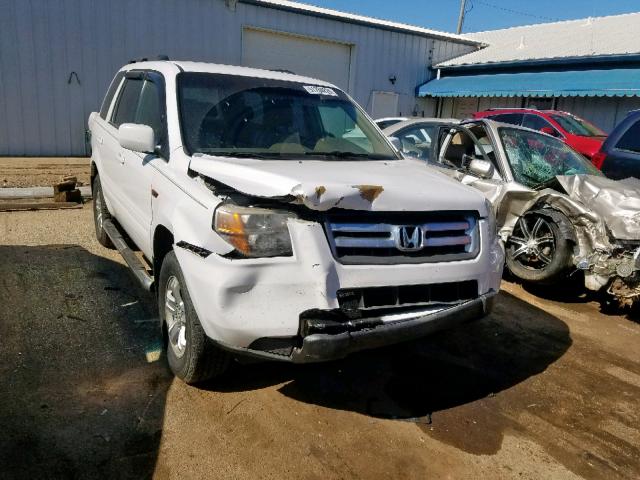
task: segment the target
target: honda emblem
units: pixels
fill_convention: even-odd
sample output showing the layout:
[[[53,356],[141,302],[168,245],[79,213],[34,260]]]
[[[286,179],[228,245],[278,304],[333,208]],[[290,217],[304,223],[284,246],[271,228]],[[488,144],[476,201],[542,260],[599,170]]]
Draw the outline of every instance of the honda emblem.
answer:
[[[423,248],[422,241],[423,239],[422,228],[418,226],[400,226],[397,231],[396,242],[397,248],[402,251],[417,251]]]

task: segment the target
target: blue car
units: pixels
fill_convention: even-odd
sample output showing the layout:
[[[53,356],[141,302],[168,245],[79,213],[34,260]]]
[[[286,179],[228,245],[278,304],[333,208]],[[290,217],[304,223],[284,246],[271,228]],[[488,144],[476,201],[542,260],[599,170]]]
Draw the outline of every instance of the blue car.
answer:
[[[612,179],[622,179],[630,177],[640,178],[640,110],[635,110],[630,112],[625,119],[614,128],[604,143],[600,151],[592,158],[592,162],[598,168],[608,177]]]

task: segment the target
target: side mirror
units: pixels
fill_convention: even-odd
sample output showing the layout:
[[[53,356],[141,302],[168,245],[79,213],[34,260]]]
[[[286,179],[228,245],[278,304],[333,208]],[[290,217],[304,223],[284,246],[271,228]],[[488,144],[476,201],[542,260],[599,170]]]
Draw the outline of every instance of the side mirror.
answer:
[[[150,126],[141,124],[125,123],[118,128],[118,138],[120,146],[126,149],[142,153],[154,153],[156,147],[154,130]]]
[[[557,135],[557,133],[555,129],[549,126],[545,126],[540,129],[540,132],[556,137]]]
[[[388,139],[393,146],[399,151],[402,151],[402,144],[399,138],[397,137],[395,137],[391,136],[393,137],[388,137]]]
[[[485,179],[489,179],[493,177],[495,172],[495,166],[490,162],[485,160],[477,159],[473,159],[470,163],[468,169],[470,173],[481,178]]]

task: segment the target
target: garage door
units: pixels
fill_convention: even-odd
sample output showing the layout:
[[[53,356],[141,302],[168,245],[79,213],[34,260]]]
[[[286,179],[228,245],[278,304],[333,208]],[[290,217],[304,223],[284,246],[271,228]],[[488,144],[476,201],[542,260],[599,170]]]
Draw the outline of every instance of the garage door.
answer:
[[[335,84],[344,90],[348,92],[350,71],[351,47],[345,44],[267,31],[245,28],[243,32],[242,49],[242,65],[260,68],[289,70],[295,73],[321,79]]]

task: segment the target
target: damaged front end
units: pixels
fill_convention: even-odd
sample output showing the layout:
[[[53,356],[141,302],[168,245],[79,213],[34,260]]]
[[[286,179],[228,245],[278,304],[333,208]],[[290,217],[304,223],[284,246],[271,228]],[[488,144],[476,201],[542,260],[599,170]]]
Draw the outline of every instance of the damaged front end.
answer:
[[[585,270],[585,282],[587,287],[593,290],[598,290],[607,286],[607,292],[615,297],[622,306],[630,306],[640,298],[640,246],[616,246],[609,252],[594,252],[590,255],[578,261],[577,268]]]
[[[570,222],[570,228],[561,228],[562,234],[574,243],[573,267],[584,272],[586,288],[596,291],[606,288],[607,292],[615,297],[620,304],[630,306],[640,298],[640,181],[635,179],[616,181],[602,177],[589,175],[556,176],[558,186],[564,193],[548,188],[539,191],[530,189],[514,182],[507,183],[481,179],[465,182],[481,190],[495,207],[500,236],[505,243],[512,234],[519,218],[529,211],[550,209],[562,213]],[[460,180],[465,176],[459,172],[453,174]]]

